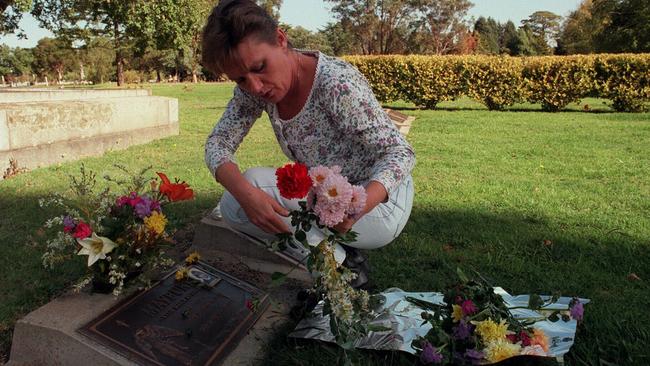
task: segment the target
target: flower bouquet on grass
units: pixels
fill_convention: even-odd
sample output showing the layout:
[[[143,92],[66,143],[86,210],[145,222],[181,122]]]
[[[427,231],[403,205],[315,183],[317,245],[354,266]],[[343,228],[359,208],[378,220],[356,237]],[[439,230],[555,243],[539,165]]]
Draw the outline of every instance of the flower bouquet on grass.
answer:
[[[55,264],[71,259],[77,255],[87,257],[87,275],[74,287],[78,290],[89,283],[93,283],[93,291],[120,295],[127,282],[148,285],[151,280],[148,276],[152,271],[169,267],[174,263],[165,253],[165,248],[172,246],[173,242],[166,228],[168,221],[162,209],[168,203],[191,199],[194,193],[185,182],[171,182],[164,173],[157,173],[159,180],[143,177],[151,168],[144,169],[126,181],[115,180],[105,175],[105,180],[118,186],[123,191],[114,193],[108,188],[98,191],[96,187],[96,176],[82,165],[79,177],[71,176],[70,186],[73,196],[69,198],[58,194],[39,200],[40,207],[55,206],[62,209],[63,213],[48,220],[44,226],[49,238],[46,243],[46,250],[42,257],[43,265],[51,269]],[[116,166],[122,171],[129,173],[124,167]]]
[[[521,310],[534,310],[535,317],[530,318],[512,315],[518,307],[507,306],[503,297],[483,280],[468,280],[462,272],[458,270],[461,282],[447,289],[444,293],[443,304],[436,304],[412,297],[406,299],[413,304],[425,310],[422,314],[423,324],[429,323],[431,328],[426,335],[413,341],[411,346],[417,351],[421,363],[425,365],[436,364],[471,365],[496,363],[509,358],[523,355],[549,357],[549,339],[543,330],[536,326],[536,322],[547,320],[555,322],[562,318],[565,322],[574,319],[581,322],[583,313],[583,304],[575,297],[569,304],[569,310],[562,312],[558,310],[543,310],[546,306],[556,303],[558,296],[553,296],[544,300],[539,295],[530,295],[527,306],[520,306]]]
[[[357,275],[336,262],[334,254],[336,244],[352,243],[358,235],[354,232],[340,233],[332,228],[348,217],[353,217],[360,214],[365,207],[366,195],[364,187],[351,185],[346,178],[340,174],[340,168],[336,166],[330,167],[319,166],[309,169],[303,164],[295,163],[286,165],[276,170],[277,183],[281,196],[288,199],[305,199],[299,202],[300,209],[291,211],[291,222],[295,229],[293,234],[280,234],[278,240],[273,245],[274,250],[283,250],[288,246],[295,247],[300,244],[309,251],[306,265],[315,278],[315,283],[311,293],[324,301],[323,316],[329,315],[330,326],[338,344],[347,349],[352,348],[352,342],[367,331],[364,326],[369,310],[369,294],[365,291],[352,288],[350,283]],[[307,233],[316,227],[325,234],[325,239],[316,245],[310,245],[307,241]]]

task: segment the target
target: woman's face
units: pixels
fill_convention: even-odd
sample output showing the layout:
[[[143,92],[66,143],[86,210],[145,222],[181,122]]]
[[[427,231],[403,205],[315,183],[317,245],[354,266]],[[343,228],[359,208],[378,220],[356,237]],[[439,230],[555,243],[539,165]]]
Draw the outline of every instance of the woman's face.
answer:
[[[261,40],[254,36],[250,36],[241,41],[235,49],[235,59],[224,66],[224,71],[229,78],[238,84],[240,88],[271,103],[277,103],[284,99],[291,87],[292,82],[291,61],[287,46],[287,38],[283,31],[278,28],[277,33],[277,44],[273,45]]]

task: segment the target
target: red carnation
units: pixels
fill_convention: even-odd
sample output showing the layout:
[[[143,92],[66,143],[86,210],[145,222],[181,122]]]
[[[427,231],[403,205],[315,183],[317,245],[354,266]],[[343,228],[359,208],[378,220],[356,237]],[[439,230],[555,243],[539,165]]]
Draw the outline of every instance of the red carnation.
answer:
[[[312,186],[312,180],[308,173],[308,168],[304,164],[298,163],[288,164],[276,170],[277,183],[281,196],[287,199],[297,199],[304,198],[307,194]]]
[[[90,226],[84,222],[83,221],[79,221],[79,222],[75,227],[72,236],[79,239],[84,239],[88,237],[92,234],[92,230]]]

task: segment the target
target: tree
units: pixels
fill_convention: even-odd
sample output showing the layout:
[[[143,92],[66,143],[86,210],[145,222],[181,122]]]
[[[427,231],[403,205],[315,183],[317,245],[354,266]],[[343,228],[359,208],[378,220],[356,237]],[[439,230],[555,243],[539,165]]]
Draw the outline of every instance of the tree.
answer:
[[[292,46],[297,49],[318,50],[326,54],[332,54],[333,52],[332,48],[325,34],[318,32],[314,33],[300,26],[292,27],[283,23],[282,28],[286,31]]]
[[[280,17],[280,9],[282,5],[282,0],[256,0],[257,4],[259,5],[267,11],[272,17],[278,21]]]
[[[613,52],[650,52],[650,3],[646,0],[596,0],[594,3],[594,18],[604,26],[600,32],[596,35],[595,40],[598,51]]]
[[[560,31],[558,42],[557,53],[562,54],[587,54],[595,52],[594,36],[602,30],[602,23],[595,20],[593,13],[593,0],[583,0],[578,9],[572,12],[565,20]]]
[[[30,10],[32,5],[32,0],[0,0],[0,35],[9,34],[18,31],[18,37],[24,38],[25,36],[21,29],[19,29],[18,24],[22,18],[22,14]]]
[[[67,71],[71,70],[77,66],[73,64],[76,59],[71,43],[67,39],[61,38],[42,38],[33,50],[34,60],[34,68],[40,76],[54,76],[58,82],[63,81],[63,74]]]
[[[477,35],[479,40],[478,45],[478,52],[482,54],[499,54],[500,50],[499,43],[499,24],[492,18],[479,17],[474,25],[474,31]]]
[[[414,6],[417,12],[416,16],[418,19],[412,23],[413,27],[413,31],[418,35],[412,38],[422,41],[423,53],[444,54],[450,53],[457,49],[458,43],[461,38],[467,31],[467,27],[464,21],[467,11],[474,5],[468,0],[414,0]]]
[[[534,37],[533,43],[539,54],[550,54],[552,50],[549,44],[556,42],[560,29],[560,24],[562,17],[549,11],[537,11],[530,15],[529,18],[522,21],[523,26],[529,28]]]
[[[115,63],[117,70],[117,82],[119,86],[124,84],[124,70],[126,55],[135,37],[139,34],[133,30],[138,20],[136,9],[148,1],[141,0],[34,0],[33,15],[40,21],[41,25],[52,31],[58,36],[73,40],[87,42],[94,37],[102,36],[112,39],[115,55]]]
[[[111,60],[115,60],[115,51],[113,48],[113,43],[111,39],[103,37],[94,38],[81,48],[82,61],[85,66],[85,72],[86,78],[94,83],[103,83],[114,78],[115,76],[115,71]]]
[[[201,34],[203,25],[214,5],[214,0],[162,0],[142,3],[136,11],[137,20],[132,27],[141,35],[138,40],[140,55],[149,47],[159,51],[170,50],[175,53],[175,74],[178,78],[180,71],[186,69],[191,73],[193,82],[197,82],[200,69],[200,56]],[[281,4],[281,0],[272,2]]]
[[[355,37],[343,28],[340,22],[330,22],[321,30],[318,33],[324,37],[331,50],[332,54],[338,56],[354,54],[356,49],[355,41]]]
[[[344,33],[352,38],[356,53],[365,54],[378,54],[401,53],[405,52],[405,40],[409,25],[412,19],[413,7],[413,1],[401,0],[326,0],[335,4],[331,10],[339,21],[340,27]]]

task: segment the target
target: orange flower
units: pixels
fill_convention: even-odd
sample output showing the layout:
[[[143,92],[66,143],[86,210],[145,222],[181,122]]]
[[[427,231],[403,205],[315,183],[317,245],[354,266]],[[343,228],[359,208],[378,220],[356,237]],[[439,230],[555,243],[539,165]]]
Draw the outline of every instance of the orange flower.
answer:
[[[534,328],[533,332],[533,336],[530,341],[531,346],[532,345],[537,345],[541,346],[544,351],[548,352],[549,347],[548,346],[548,339],[544,332],[540,329]]]
[[[168,198],[171,202],[184,200],[188,200],[193,198],[193,190],[189,189],[189,185],[183,181],[179,183],[178,180],[174,183],[171,183],[167,176],[163,173],[157,172],[158,176],[161,178],[162,182],[159,187],[159,191]]]

